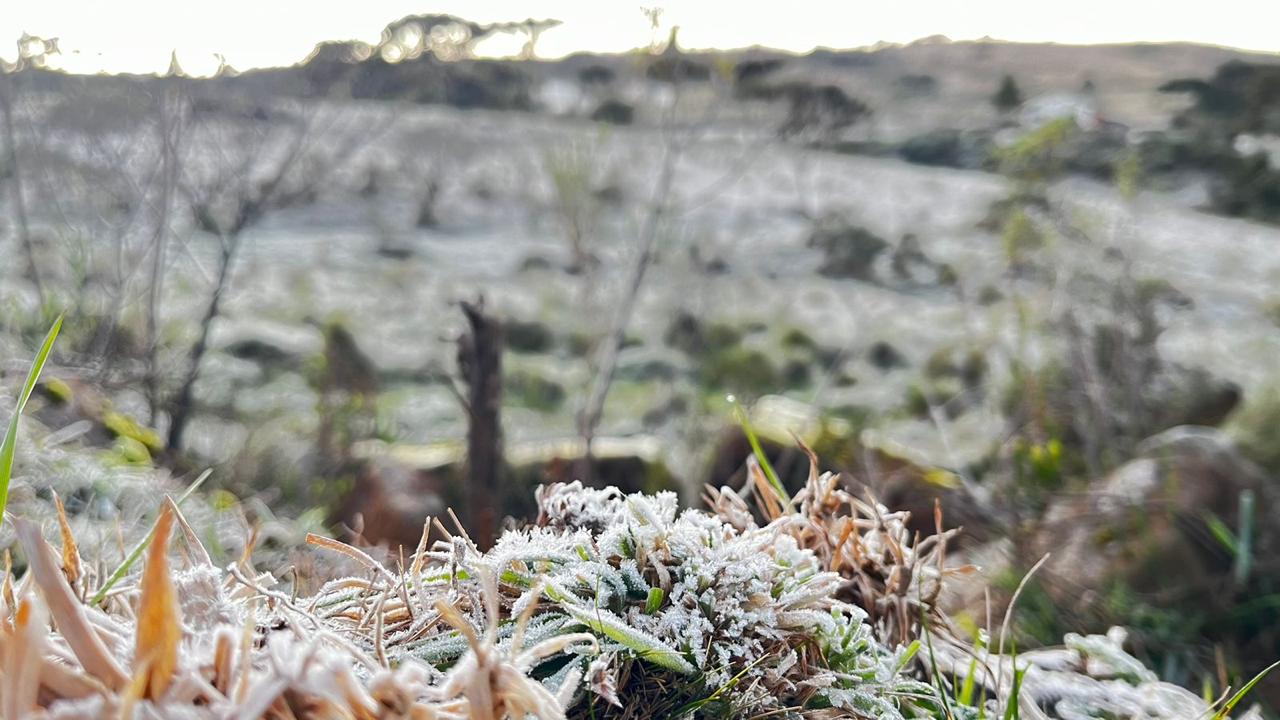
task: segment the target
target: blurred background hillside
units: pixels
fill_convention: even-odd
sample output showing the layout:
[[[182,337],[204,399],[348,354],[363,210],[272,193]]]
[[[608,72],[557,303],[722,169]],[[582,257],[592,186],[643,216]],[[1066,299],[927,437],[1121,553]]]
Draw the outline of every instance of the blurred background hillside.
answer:
[[[947,600],[962,627],[985,625],[1008,600],[982,594],[989,583],[1007,592],[1048,552],[1016,612],[1021,645],[1056,642],[1064,633],[1130,626],[1136,654],[1189,688],[1222,687],[1280,658],[1280,259],[1280,54],[1184,41],[1077,45],[936,37],[843,50],[687,49],[675,14],[626,7],[608,13],[649,39],[636,50],[548,57],[538,51],[571,25],[552,17],[494,22],[430,13],[404,16],[368,40],[325,40],[291,66],[234,67],[235,57],[174,49],[132,75],[93,61],[53,35],[20,34],[0,59],[0,381],[16,388],[50,322],[64,312],[67,321],[24,428],[13,496],[16,507],[47,508],[55,488],[78,523],[100,527],[103,547],[138,514],[137,499],[211,469],[200,511],[224,533],[214,547],[232,556],[257,525],[270,552],[314,529],[389,552],[417,545],[425,518],[455,507],[484,543],[509,518],[528,518],[539,482],[576,479],[634,490],[672,489],[693,506],[705,485],[742,487],[752,433],[793,488],[809,473],[803,444],[889,507],[911,509],[921,533],[961,525],[960,555],[983,569]],[[315,584],[326,572],[296,554],[291,582]],[[1280,708],[1280,679],[1263,691]]]

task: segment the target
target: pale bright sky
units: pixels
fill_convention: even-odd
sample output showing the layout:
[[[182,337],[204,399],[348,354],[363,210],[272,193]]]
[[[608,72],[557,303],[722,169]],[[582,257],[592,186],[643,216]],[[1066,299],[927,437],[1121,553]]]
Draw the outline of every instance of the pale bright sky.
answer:
[[[59,37],[63,56],[52,64],[76,72],[163,72],[174,48],[188,73],[209,72],[216,66],[215,53],[221,53],[235,68],[292,64],[305,56],[320,40],[359,39],[373,42],[387,23],[408,14],[448,13],[479,22],[519,20],[529,17],[561,19],[565,24],[544,34],[537,47],[540,55],[551,58],[577,51],[625,51],[648,43],[653,34],[640,6],[662,6],[662,26],[680,25],[680,44],[687,48],[730,48],[760,45],[801,52],[819,46],[842,48],[866,46],[878,41],[905,42],[938,33],[961,40],[989,36],[1004,40],[1091,43],[1147,41],[1189,41],[1280,53],[1280,0],[907,0],[620,0],[366,0],[331,2],[315,0],[0,0],[0,57],[13,58],[15,42],[22,32]],[[519,43],[487,48],[494,54],[518,51]]]

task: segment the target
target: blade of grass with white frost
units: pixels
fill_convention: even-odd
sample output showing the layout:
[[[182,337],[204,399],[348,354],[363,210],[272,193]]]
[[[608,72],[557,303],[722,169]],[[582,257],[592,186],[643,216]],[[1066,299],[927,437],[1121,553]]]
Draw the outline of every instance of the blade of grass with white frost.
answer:
[[[556,603],[576,621],[596,632],[627,647],[643,659],[665,668],[687,675],[695,672],[695,668],[676,650],[660,640],[639,631],[608,610],[583,607],[572,601],[569,593],[548,583],[544,590],[549,599]]]
[[[123,578],[137,561],[150,543],[156,529],[154,525],[147,534],[132,550],[122,563],[108,578],[89,601],[89,605],[98,605],[103,601],[112,587]],[[212,473],[212,469],[205,469],[183,492],[175,502],[178,506],[197,490]]]
[[[17,403],[14,408],[3,442],[0,446],[0,524],[3,524],[3,514],[6,506],[15,451],[19,419],[32,392],[62,325],[63,319],[61,314],[55,321],[45,338],[39,351],[29,371]]]

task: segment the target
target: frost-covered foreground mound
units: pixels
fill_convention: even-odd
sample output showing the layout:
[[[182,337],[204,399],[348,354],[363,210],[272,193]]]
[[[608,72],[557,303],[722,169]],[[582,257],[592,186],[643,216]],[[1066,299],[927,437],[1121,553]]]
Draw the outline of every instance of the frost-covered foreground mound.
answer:
[[[533,527],[506,532],[491,550],[482,553],[462,533],[420,548],[391,570],[356,548],[316,537],[312,542],[356,559],[368,573],[330,582],[312,597],[291,597],[245,559],[226,568],[215,567],[174,503],[166,502],[155,525],[145,566],[95,603],[97,585],[65,524],[56,550],[33,522],[16,521],[29,568],[21,578],[4,577],[0,689],[3,717],[434,718],[829,718],[1002,717],[1011,702],[1024,717],[1198,718],[1210,711],[1195,695],[1158,682],[1110,637],[1071,638],[1067,648],[1013,659],[975,651],[949,636],[933,605],[947,577],[944,533],[911,546],[902,515],[846,494],[833,476],[812,473],[805,491],[792,500],[755,470],[751,506],[734,490],[708,491],[709,510],[678,510],[675,495],[628,495],[569,484],[539,490],[540,517]]]

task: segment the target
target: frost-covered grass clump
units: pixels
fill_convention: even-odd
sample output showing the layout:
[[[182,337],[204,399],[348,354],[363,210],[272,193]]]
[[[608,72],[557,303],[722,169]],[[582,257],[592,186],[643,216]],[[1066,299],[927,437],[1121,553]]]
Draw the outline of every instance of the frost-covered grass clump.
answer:
[[[656,678],[651,670],[637,675],[637,693],[650,694],[646,682],[669,691],[663,700],[676,715],[683,709],[717,710],[735,717],[804,708],[834,708],[892,718],[912,713],[917,704],[933,705],[933,689],[900,673],[907,660],[905,648],[888,648],[875,641],[863,609],[837,599],[843,579],[823,566],[817,556],[779,526],[735,528],[719,516],[697,510],[678,512],[675,494],[621,496],[615,489],[588,490],[576,484],[547,486],[539,493],[542,528],[508,534],[490,554],[503,564],[511,557],[549,559],[568,541],[576,557],[546,563],[540,576],[545,593],[568,617],[609,638],[605,648],[619,659],[609,671],[621,670],[619,663],[638,660],[669,672]]]
[[[248,550],[233,564],[218,568],[176,501],[162,503],[142,566],[109,573],[85,559],[59,505],[54,544],[31,519],[14,521],[26,570],[0,579],[0,716],[64,718],[351,718],[357,720],[513,720],[669,718],[1087,718],[1199,718],[1213,711],[1192,693],[1160,683],[1121,649],[1122,637],[1072,637],[1066,648],[1001,657],[951,636],[933,601],[952,570],[943,563],[947,532],[912,544],[902,514],[850,496],[836,476],[815,472],[794,500],[754,470],[752,488],[708,490],[708,510],[679,509],[674,495],[631,495],[562,483],[540,489],[538,522],[506,533],[488,550],[479,549],[461,529],[435,524],[435,540],[395,559],[393,570],[360,548],[312,535],[308,542],[356,563],[362,573],[330,581],[312,595],[299,595],[254,565]]]

